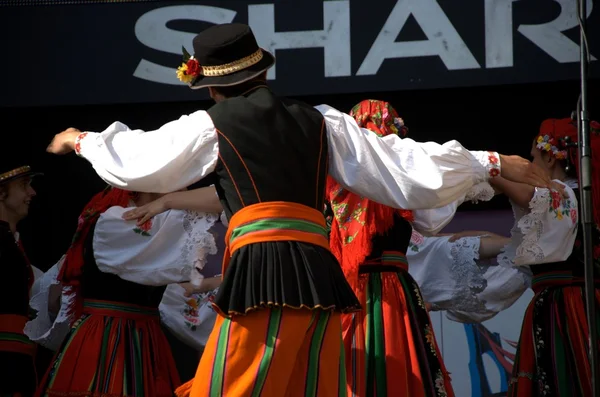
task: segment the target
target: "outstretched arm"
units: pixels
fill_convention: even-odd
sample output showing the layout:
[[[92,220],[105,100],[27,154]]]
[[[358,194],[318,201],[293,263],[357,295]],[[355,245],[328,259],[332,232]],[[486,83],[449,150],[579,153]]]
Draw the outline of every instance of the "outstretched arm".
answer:
[[[315,108],[323,114],[328,135],[329,155],[329,174],[346,188],[355,193],[392,207],[408,209],[424,209],[441,207],[456,201],[475,185],[501,175],[507,179],[536,186],[549,187],[551,182],[547,175],[538,166],[518,156],[503,156],[495,152],[469,151],[454,140],[441,145],[433,142],[422,143],[392,135],[381,138],[365,129],[361,129],[352,117],[325,105],[321,105]]]
[[[221,213],[223,209],[215,190],[214,185],[197,189],[180,191],[167,194],[152,202],[123,213],[123,219],[128,220],[138,219],[138,225],[144,224],[148,220],[161,213],[171,209],[213,213]]]
[[[65,154],[73,151],[90,162],[99,176],[110,185],[130,191],[161,193],[173,192],[191,185],[211,173],[216,165],[218,154],[218,142],[216,129],[208,113],[204,111],[198,111],[166,124],[154,131],[132,130],[123,123],[115,122],[101,133],[85,132],[72,128],[57,134],[46,150],[52,154]]]

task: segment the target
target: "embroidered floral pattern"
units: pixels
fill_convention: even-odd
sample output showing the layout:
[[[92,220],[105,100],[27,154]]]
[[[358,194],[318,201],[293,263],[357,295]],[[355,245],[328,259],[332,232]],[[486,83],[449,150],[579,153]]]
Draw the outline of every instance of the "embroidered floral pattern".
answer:
[[[510,384],[517,384],[520,378],[525,378],[537,383],[538,389],[538,396],[551,395],[551,390],[544,364],[548,364],[552,365],[553,360],[548,356],[545,342],[543,339],[544,331],[541,326],[541,314],[544,310],[544,302],[550,290],[546,289],[534,297],[533,307],[527,310],[533,310],[533,329],[529,332],[533,331],[533,339],[535,354],[535,359],[537,363],[535,374],[523,371],[517,371],[517,374],[511,379]]]
[[[557,220],[561,220],[565,217],[571,220],[574,225],[577,221],[577,211],[576,207],[572,201],[568,198],[564,198],[561,193],[555,191],[551,191],[548,197],[549,203],[549,212],[553,213]]]
[[[425,328],[425,337],[429,345],[430,350],[433,355],[437,357],[436,348],[436,343],[435,336],[432,329],[430,324],[427,324]]]
[[[76,137],[75,142],[75,152],[78,156],[80,154],[81,148],[81,140],[87,136],[88,134],[87,132],[83,132]]]
[[[351,110],[350,115],[355,118],[360,125],[364,124],[368,119],[380,130],[371,130],[381,137],[392,133],[404,137],[408,134],[408,129],[405,125],[403,119],[399,117],[394,109],[389,104],[376,100],[367,100],[358,104]],[[365,106],[368,106],[371,111],[367,112],[363,111]]]
[[[574,231],[577,224],[578,212],[575,199],[573,194],[566,198],[559,193],[546,189],[536,189],[534,195],[529,204],[529,209],[521,208],[513,203],[513,209],[515,224],[511,231],[511,242],[505,247],[505,251],[499,255],[498,260],[499,264],[511,266],[538,263],[544,263],[549,255],[561,255],[556,250],[554,245],[545,240],[546,230],[552,227],[559,227]],[[576,181],[566,181],[566,186],[570,189],[576,188]],[[565,238],[572,237],[565,234]]]
[[[365,224],[365,220],[363,215],[367,209],[359,205],[351,212],[348,211],[348,204],[344,202],[339,203],[332,199],[331,205],[334,216],[338,222],[340,229],[349,230],[354,222],[358,224],[354,228],[356,231],[352,234],[346,237],[343,242],[345,244],[351,243],[360,230]]]
[[[413,284],[413,290],[417,299],[417,302],[418,306],[426,310],[426,305],[425,305],[422,297],[421,292],[417,284]]]
[[[438,396],[443,397],[447,397],[448,395],[445,386],[445,380],[444,375],[443,375],[441,370],[438,370],[436,374],[435,383],[436,388],[437,390]]]
[[[184,320],[185,325],[192,331],[196,331],[198,326],[201,322],[199,314],[199,309],[204,306],[208,307],[212,311],[214,311],[212,304],[213,303],[217,292],[216,290],[205,293],[197,294],[193,294],[185,303],[182,313]]]
[[[489,160],[488,170],[489,176],[492,178],[496,177],[501,174],[500,173],[500,160],[498,154],[495,152],[488,152],[488,162]]]
[[[413,229],[410,242],[409,243],[408,249],[413,252],[419,252],[419,247],[424,241],[424,237],[419,233]]]
[[[146,237],[151,236],[150,231],[152,227],[152,219],[150,219],[141,225],[140,225],[133,229],[134,232],[141,235]]]

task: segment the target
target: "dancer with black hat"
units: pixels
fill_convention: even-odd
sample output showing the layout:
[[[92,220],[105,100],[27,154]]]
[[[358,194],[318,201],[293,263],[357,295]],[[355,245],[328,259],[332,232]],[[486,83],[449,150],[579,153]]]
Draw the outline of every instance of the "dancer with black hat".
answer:
[[[31,288],[35,279],[33,269],[26,256],[17,231],[17,224],[28,215],[30,203],[36,193],[31,185],[32,178],[37,175],[30,166],[20,162],[14,162],[3,158],[0,174],[0,267],[1,271],[0,284],[0,396],[32,396],[37,383],[34,358],[36,347],[24,334],[23,329],[29,318],[29,301]]]
[[[193,89],[208,87],[211,97],[218,103],[207,111],[198,111],[166,124],[156,131],[133,131],[118,121],[101,133],[84,132],[71,128],[57,135],[47,150],[61,155],[73,151],[90,161],[99,175],[113,186],[139,191],[176,191],[214,173],[217,191],[229,220],[223,271],[224,279],[214,305],[220,314],[201,360],[195,381],[178,393],[196,396],[281,396],[285,395],[324,396],[345,395],[340,313],[358,310],[359,304],[329,247],[323,214],[325,182],[328,173],[343,185],[356,193],[390,206],[410,209],[440,207],[456,200],[475,184],[501,174],[508,179],[539,186],[550,186],[550,179],[528,161],[516,156],[501,156],[494,152],[470,152],[454,141],[445,144],[421,143],[395,136],[380,138],[358,126],[353,118],[325,105],[315,108],[275,96],[266,85],[266,72],[275,62],[274,57],[259,47],[249,27],[240,23],[212,26],[194,38],[194,56],[186,54],[177,75]]]

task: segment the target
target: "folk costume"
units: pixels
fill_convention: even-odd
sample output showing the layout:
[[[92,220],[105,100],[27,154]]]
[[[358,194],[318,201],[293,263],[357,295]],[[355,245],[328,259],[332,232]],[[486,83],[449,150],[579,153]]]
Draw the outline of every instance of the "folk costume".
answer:
[[[492,318],[502,311],[513,305],[531,285],[531,277],[528,267],[499,266],[493,259],[480,259],[480,243],[489,235],[463,237],[451,242],[449,236],[424,236],[416,231],[413,231],[406,255],[410,265],[409,272],[419,286],[424,300],[430,305],[432,311],[446,311],[446,317],[453,321],[468,323],[479,323]]]
[[[513,204],[515,219],[511,242],[506,248],[506,252],[499,257],[499,262],[516,266],[530,266],[533,276],[532,287],[535,294],[525,313],[508,396],[513,397],[546,396],[592,396],[591,379],[591,369],[588,356],[589,346],[587,317],[585,311],[583,234],[579,216],[579,194],[578,183],[575,177],[563,182],[570,197],[564,198],[561,194],[545,189],[537,189],[526,210]],[[564,146],[563,138],[568,137],[573,143],[578,141],[576,123],[568,119],[550,119],[543,122],[536,140],[536,148],[567,164],[574,175],[578,175],[579,162],[577,151]],[[591,132],[594,222],[593,238],[594,244],[594,260],[597,265],[600,261],[600,158],[600,123],[591,122]],[[600,289],[596,283],[596,301],[600,304]]]
[[[338,260],[349,283],[363,307],[362,311],[342,315],[342,328],[346,357],[347,392],[349,396],[453,396],[452,387],[436,343],[431,323],[418,287],[408,272],[409,263],[406,254],[412,233],[412,224],[428,232],[435,232],[451,219],[458,205],[451,206],[450,210],[411,211],[395,209],[375,202],[350,192],[329,176],[326,193],[333,215],[331,226],[330,243],[331,249]],[[365,128],[380,137],[396,135],[405,136],[408,130],[394,109],[386,101],[366,100],[356,105],[350,113],[360,127]],[[431,219],[438,219],[432,224]]]
[[[156,216],[139,227],[134,222],[122,220],[122,216],[130,207],[133,193],[112,187],[96,195],[87,205],[81,214],[73,241],[66,255],[58,277],[68,291],[67,316],[61,316],[73,326],[58,351],[37,392],[37,396],[63,396],[68,395],[87,396],[170,397],[180,381],[170,348],[161,328],[158,308],[166,285],[190,280],[193,267],[205,258],[205,237],[218,215],[201,216],[192,212],[171,210]]]
[[[217,316],[212,304],[218,291],[218,287],[213,290],[186,295],[185,290],[180,284],[170,284],[165,291],[159,307],[162,324],[167,328],[166,332],[181,379],[192,379],[196,372],[199,360],[212,330]],[[198,274],[203,278],[211,278],[220,275],[223,256],[225,249],[225,235],[227,222],[223,212],[220,222],[216,222],[206,235],[208,251],[205,266],[201,268],[197,266]]]
[[[251,79],[262,75],[274,62],[274,57],[259,47],[249,27],[241,23],[212,26],[194,38],[194,53],[177,72],[192,88],[233,86],[244,87],[237,95],[219,102],[207,111],[198,111],[150,132],[133,131],[117,121],[101,133],[83,132],[76,140],[76,152],[92,163],[97,173],[109,184],[137,191],[175,191],[210,175],[216,176],[215,185],[229,221],[226,237],[227,250],[223,264],[223,282],[214,303],[219,314],[201,360],[195,380],[178,391],[179,395],[204,396],[336,396],[345,394],[340,314],[357,310],[359,304],[329,248],[322,211],[327,173],[345,185],[380,202],[399,207],[437,207],[453,202],[467,189],[500,173],[497,154],[485,152],[469,152],[456,142],[440,145],[430,143],[422,144],[396,137],[380,138],[359,128],[354,119],[328,106],[313,108],[302,103],[276,97],[263,82]],[[432,177],[423,178],[413,174],[414,169],[429,170]]]
[[[36,350],[36,346],[22,331],[31,314],[29,303],[31,290],[35,280],[34,270],[26,255],[18,235],[13,234],[8,223],[0,219],[0,266],[1,272],[0,285],[0,397],[25,397],[33,395],[37,382],[34,357]],[[0,169],[0,186],[19,178],[30,177],[35,175],[30,166],[15,163],[3,165]]]

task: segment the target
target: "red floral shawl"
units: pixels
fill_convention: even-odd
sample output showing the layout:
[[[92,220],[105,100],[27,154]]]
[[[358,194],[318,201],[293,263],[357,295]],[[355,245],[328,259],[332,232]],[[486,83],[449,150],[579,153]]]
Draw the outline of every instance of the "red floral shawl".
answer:
[[[358,267],[372,251],[372,237],[385,233],[392,227],[394,222],[394,213],[412,222],[413,216],[411,211],[394,209],[359,196],[343,188],[332,178],[328,176],[326,191],[326,199],[330,202],[333,215],[331,226],[330,241],[331,250],[338,260],[350,285],[356,292],[358,287]],[[390,104],[386,102],[374,100],[365,100],[356,105],[349,114],[354,117],[360,127],[366,128],[381,137],[392,134],[406,136],[408,129]]]

